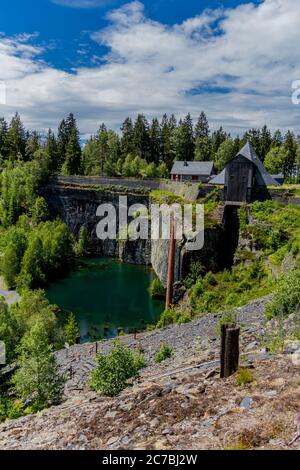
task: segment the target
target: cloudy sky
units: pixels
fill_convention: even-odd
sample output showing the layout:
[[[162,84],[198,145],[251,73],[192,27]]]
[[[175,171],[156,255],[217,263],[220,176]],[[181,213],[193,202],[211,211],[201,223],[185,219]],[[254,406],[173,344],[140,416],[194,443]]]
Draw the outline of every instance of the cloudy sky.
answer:
[[[6,104],[0,103],[0,115],[10,119],[15,111],[19,111],[27,127],[43,130],[49,127],[56,128],[59,120],[70,111],[76,114],[83,136],[95,131],[102,121],[118,131],[124,117],[142,112],[149,118],[173,112],[179,117],[189,112],[196,118],[202,109],[207,113],[213,129],[221,124],[234,134],[241,133],[244,129],[266,123],[273,129],[291,129],[300,134],[300,106],[292,105],[292,82],[300,79],[300,2],[293,0],[236,1],[178,0],[148,0],[127,2],[119,0],[1,0],[0,21],[0,81],[6,85]]]

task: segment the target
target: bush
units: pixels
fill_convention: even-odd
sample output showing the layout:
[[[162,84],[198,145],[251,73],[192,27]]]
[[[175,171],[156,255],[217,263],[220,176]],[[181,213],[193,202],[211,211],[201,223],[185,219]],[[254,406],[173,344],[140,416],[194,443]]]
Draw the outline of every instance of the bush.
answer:
[[[47,333],[45,332],[43,324],[38,322],[33,326],[29,332],[24,335],[19,349],[20,355],[18,359],[18,369],[14,374],[11,381],[15,395],[23,400],[32,399],[32,408],[35,412],[46,407],[59,404],[61,400],[64,388],[65,379],[60,373],[52,348],[48,341]]]
[[[71,346],[76,344],[77,338],[79,335],[79,330],[75,315],[72,313],[68,316],[68,320],[65,326],[64,327],[65,336],[67,343]]]
[[[159,278],[155,278],[152,282],[150,288],[149,287],[150,295],[154,298],[164,298],[165,296],[165,289],[162,283]]]
[[[22,417],[27,411],[27,409],[25,409],[25,406],[21,401],[15,400],[14,401],[6,397],[0,397],[0,422],[2,422],[6,420],[7,419],[16,419]]]
[[[156,353],[154,358],[154,362],[156,363],[160,363],[169,358],[173,355],[173,351],[171,347],[166,344],[162,344],[160,348]]]
[[[101,353],[97,355],[97,364],[94,370],[92,371],[90,383],[91,389],[103,395],[112,397],[118,395],[127,385],[128,380],[131,378],[137,377],[139,369],[145,365],[145,360],[142,360],[142,353],[134,354],[127,348],[129,347],[122,345],[119,340],[115,341],[112,349],[110,353],[105,355]]]
[[[248,369],[244,368],[240,368],[237,372],[236,377],[236,381],[238,386],[246,385],[251,383],[254,382],[255,378],[252,372]]]
[[[267,319],[269,320],[279,315],[288,315],[292,313],[299,306],[300,302],[300,267],[288,273],[285,277],[281,278],[277,289],[274,295],[272,300],[267,304],[266,311]]]

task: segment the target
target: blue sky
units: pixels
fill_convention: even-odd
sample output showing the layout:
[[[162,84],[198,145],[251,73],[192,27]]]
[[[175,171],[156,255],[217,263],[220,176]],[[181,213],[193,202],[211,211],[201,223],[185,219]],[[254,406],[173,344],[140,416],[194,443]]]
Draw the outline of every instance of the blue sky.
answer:
[[[106,52],[106,48],[100,46],[90,39],[90,33],[107,26],[106,13],[112,9],[128,3],[128,1],[112,0],[82,0],[1,0],[0,31],[9,36],[22,33],[38,33],[37,37],[33,38],[30,43],[47,45],[42,57],[54,66],[69,71],[78,66],[95,66],[93,58]],[[202,0],[144,0],[145,13],[154,20],[170,25],[181,22],[198,14],[207,8],[217,8],[221,5],[228,7],[234,7],[248,1],[232,0],[214,1]]]
[[[101,0],[1,0],[0,32],[0,81],[6,85],[6,104],[0,104],[0,114],[8,118],[18,109],[28,127],[35,127],[43,131],[50,126],[55,128],[62,117],[71,111],[77,115],[84,136],[94,131],[103,120],[117,131],[125,116],[144,112],[149,118],[166,112],[173,112],[179,117],[190,111],[195,118],[204,108],[214,128],[222,124],[234,134],[243,132],[246,128],[266,123],[273,129],[290,127],[299,132],[299,108],[291,103],[291,83],[300,78],[300,55],[297,50],[300,39],[299,25],[300,19],[299,1],[287,0],[242,1],[238,0],[145,0],[141,1]]]

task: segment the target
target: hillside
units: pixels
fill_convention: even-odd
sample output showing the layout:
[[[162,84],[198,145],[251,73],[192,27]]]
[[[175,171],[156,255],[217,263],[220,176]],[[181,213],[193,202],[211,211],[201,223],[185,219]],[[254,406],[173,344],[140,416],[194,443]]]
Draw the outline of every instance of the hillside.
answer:
[[[278,323],[274,320],[265,324],[265,305],[268,298],[262,298],[236,310],[233,314],[242,326],[241,345],[241,365],[247,369],[251,377],[248,384],[237,385],[237,375],[223,381],[218,377],[219,338],[217,332],[217,324],[220,314],[196,319],[187,324],[171,326],[167,328],[139,334],[137,340],[130,336],[125,336],[120,339],[132,348],[143,348],[148,365],[142,370],[141,377],[116,398],[100,397],[88,390],[87,385],[90,370],[93,366],[96,348],[94,344],[75,346],[66,354],[66,350],[57,353],[61,369],[66,372],[72,366],[73,379],[67,382],[65,400],[61,406],[51,408],[35,415],[3,423],[0,427],[0,449],[232,449],[300,449],[300,440],[288,446],[296,432],[296,422],[300,407],[299,341],[287,343],[280,354],[267,351],[263,339],[276,330]],[[153,363],[153,357],[162,342],[166,342],[175,349],[172,358],[158,365]],[[111,346],[111,341],[98,342],[98,350],[107,351]],[[293,322],[293,316],[283,322],[287,331]]]

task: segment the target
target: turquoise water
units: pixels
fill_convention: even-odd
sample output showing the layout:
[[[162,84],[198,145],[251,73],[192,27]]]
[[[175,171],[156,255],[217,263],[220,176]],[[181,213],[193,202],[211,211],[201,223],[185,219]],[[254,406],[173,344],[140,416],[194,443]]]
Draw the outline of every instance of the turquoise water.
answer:
[[[85,341],[114,336],[118,334],[118,328],[122,328],[126,333],[136,329],[143,329],[149,324],[155,324],[164,308],[164,301],[152,299],[148,291],[150,285],[155,276],[154,272],[146,267],[121,263],[111,258],[88,258],[83,260],[79,268],[72,272],[68,277],[51,284],[46,291],[50,302],[59,306],[65,315],[71,312],[75,313],[80,329],[81,341]]]

